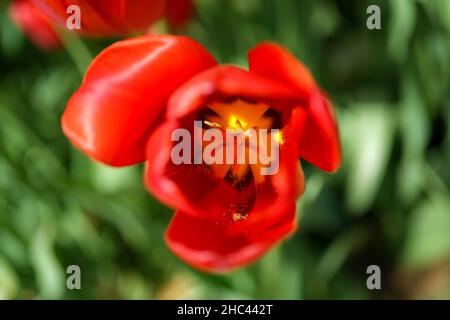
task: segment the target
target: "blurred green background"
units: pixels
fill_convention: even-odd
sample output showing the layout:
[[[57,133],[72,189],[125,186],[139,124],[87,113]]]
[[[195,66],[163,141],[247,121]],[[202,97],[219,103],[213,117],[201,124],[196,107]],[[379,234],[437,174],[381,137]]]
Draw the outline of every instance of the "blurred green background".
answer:
[[[390,1],[332,0],[198,0],[197,14],[185,31],[206,46],[219,61],[246,66],[246,51],[261,40],[274,40],[287,47],[308,66],[335,103],[340,126],[344,155],[343,167],[333,176],[304,163],[308,187],[298,206],[300,231],[253,265],[225,276],[208,275],[192,269],[172,255],[163,242],[163,234],[172,212],[152,199],[142,185],[141,166],[123,169],[113,169],[94,163],[73,148],[62,134],[59,121],[68,98],[80,84],[82,70],[93,56],[112,41],[80,40],[72,36],[66,39],[70,49],[48,54],[33,46],[9,20],[5,0],[0,5],[0,298],[129,299],[226,298],[303,299],[450,298],[450,0],[394,0]],[[80,265],[82,274],[82,290],[66,290],[66,267],[72,264]],[[368,290],[366,268],[372,264],[381,266],[382,290]],[[366,9],[372,3],[381,7],[381,30],[368,30]]]

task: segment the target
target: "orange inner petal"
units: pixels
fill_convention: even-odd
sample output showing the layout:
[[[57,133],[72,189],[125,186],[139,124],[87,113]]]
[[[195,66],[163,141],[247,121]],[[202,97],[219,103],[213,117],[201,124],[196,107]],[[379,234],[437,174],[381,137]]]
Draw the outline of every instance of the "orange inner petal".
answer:
[[[207,115],[203,121],[204,129],[216,128],[221,129],[225,137],[226,129],[234,131],[239,135],[244,135],[245,147],[245,155],[246,163],[237,163],[236,159],[238,146],[234,142],[232,146],[222,146],[225,154],[228,148],[234,148],[235,164],[213,164],[211,167],[216,177],[220,179],[231,177],[231,182],[236,185],[242,183],[250,174],[257,185],[265,180],[265,176],[261,175],[261,167],[268,166],[259,162],[259,156],[257,163],[249,163],[249,155],[252,147],[258,156],[262,152],[269,156],[271,148],[272,139],[281,145],[283,142],[282,132],[272,133],[269,129],[281,129],[279,128],[274,128],[274,117],[265,115],[271,106],[263,103],[249,103],[238,99],[230,103],[216,102],[207,105],[215,114]],[[267,131],[267,141],[262,144],[258,138],[256,146],[248,142],[251,128],[253,132],[259,133],[260,128]],[[208,145],[212,142],[203,142],[203,147]]]

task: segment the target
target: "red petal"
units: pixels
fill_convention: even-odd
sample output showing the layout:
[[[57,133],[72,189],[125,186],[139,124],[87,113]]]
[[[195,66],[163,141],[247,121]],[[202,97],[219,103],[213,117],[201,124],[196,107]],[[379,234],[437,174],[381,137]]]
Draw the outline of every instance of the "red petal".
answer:
[[[270,43],[263,43],[250,50],[248,55],[250,70],[253,73],[275,80],[277,80],[289,86],[294,89],[300,94],[307,96],[310,90],[315,90],[317,86],[313,77],[307,68],[286,49],[276,44]]]
[[[11,18],[35,44],[45,50],[51,51],[59,48],[61,44],[59,37],[50,22],[42,12],[30,1],[19,0],[12,2],[9,12]]]
[[[154,22],[158,19],[161,18],[164,13],[166,5],[166,0],[98,0],[94,1],[89,1],[89,3],[98,14],[102,16],[104,20],[109,22],[114,27],[114,33],[118,33],[144,31],[146,29]],[[95,29],[91,31],[95,33]]]
[[[333,171],[337,169],[341,161],[341,157],[339,137],[331,103],[318,91],[320,91],[308,69],[288,51],[279,45],[268,43],[263,43],[250,51],[249,56],[250,72],[272,79],[277,80],[297,91],[299,95],[308,101],[307,106],[308,116],[304,133],[300,143],[299,156],[326,171]]]
[[[282,102],[286,104],[291,103],[298,103],[298,96],[296,92],[283,85],[276,81],[250,73],[243,69],[233,66],[217,66],[201,73],[191,79],[178,89],[170,99],[167,116],[173,119],[177,118],[181,118],[194,111],[204,106],[207,101],[213,98],[230,98],[239,97],[261,102]]]
[[[145,36],[119,42],[107,48],[96,58],[90,67],[81,86],[70,100],[62,119],[63,131],[76,146],[93,158],[110,165],[119,166],[134,164],[145,160],[145,145],[152,128],[163,112],[169,97],[180,85],[197,73],[216,64],[215,59],[200,45],[187,37],[163,36]]]
[[[272,222],[263,229],[259,228],[257,229],[249,228],[238,233],[229,233],[227,226],[208,219],[195,218],[181,211],[177,211],[166,233],[166,242],[173,252],[182,259],[195,267],[205,271],[221,273],[230,271],[235,268],[249,264],[261,256],[275,244],[287,236],[295,230],[295,205],[291,204],[283,213],[281,218]]]
[[[305,129],[300,144],[300,156],[309,162],[323,170],[331,172],[337,170],[341,162],[341,153],[338,130],[332,108],[331,102],[319,92],[317,92],[311,96],[308,111],[308,116]]]

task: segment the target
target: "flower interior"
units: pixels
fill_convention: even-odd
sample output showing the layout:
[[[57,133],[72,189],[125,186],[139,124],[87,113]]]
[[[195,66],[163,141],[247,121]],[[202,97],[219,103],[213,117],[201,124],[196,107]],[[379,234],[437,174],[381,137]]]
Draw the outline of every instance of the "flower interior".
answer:
[[[222,144],[224,159],[229,151],[234,155],[233,164],[223,160],[223,164],[213,164],[210,166],[216,177],[221,179],[224,178],[237,188],[241,188],[252,179],[257,183],[263,182],[265,178],[261,173],[261,167],[271,165],[260,161],[260,155],[272,156],[271,151],[271,143],[275,142],[277,147],[283,143],[283,138],[280,130],[280,117],[278,112],[272,110],[269,105],[262,103],[250,103],[240,99],[237,99],[229,103],[219,102],[210,103],[202,116],[202,129],[207,130],[212,128],[221,129],[224,139]],[[243,139],[235,138],[230,142],[226,135],[226,131]],[[244,161],[238,161],[239,152],[242,152],[245,157]],[[203,141],[203,148],[212,143],[209,141]],[[262,131],[266,132],[267,136],[261,137]],[[253,152],[254,158],[250,159],[250,152]],[[275,133],[273,129],[277,129]]]

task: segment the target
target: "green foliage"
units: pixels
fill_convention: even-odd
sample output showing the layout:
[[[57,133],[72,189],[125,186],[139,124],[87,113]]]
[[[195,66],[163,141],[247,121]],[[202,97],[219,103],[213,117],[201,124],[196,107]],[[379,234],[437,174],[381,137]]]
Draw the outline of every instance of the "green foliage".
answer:
[[[203,274],[182,263],[170,253],[162,240],[172,212],[150,197],[142,184],[140,166],[124,169],[113,169],[92,162],[75,150],[61,133],[60,118],[68,99],[80,83],[87,60],[111,42],[78,39],[72,35],[63,34],[67,49],[50,54],[41,52],[25,39],[7,17],[7,2],[0,5],[0,298],[145,298],[284,298],[288,299],[405,297],[424,298],[430,296],[449,297],[450,243],[450,0],[361,1],[357,0],[203,0],[198,2],[198,14],[185,31],[207,47],[220,62],[246,66],[246,51],[262,40],[276,41],[287,47],[308,66],[335,103],[340,126],[344,156],[342,168],[334,175],[328,175],[303,162],[308,187],[299,202],[299,232],[254,265],[225,276]],[[371,264],[381,265],[384,290],[375,293],[366,289],[366,267]],[[70,264],[80,265],[82,272],[82,290],[67,290],[65,269]],[[442,264],[447,271],[441,287],[430,293],[423,289],[429,280],[416,281],[425,274],[435,274]],[[382,30],[368,30],[366,9],[369,4],[379,4],[382,15]]]

